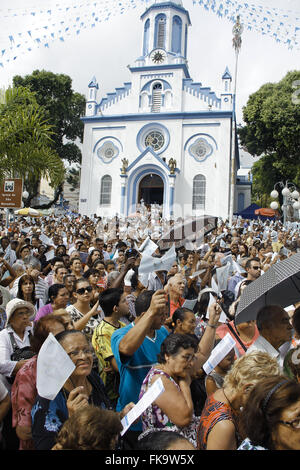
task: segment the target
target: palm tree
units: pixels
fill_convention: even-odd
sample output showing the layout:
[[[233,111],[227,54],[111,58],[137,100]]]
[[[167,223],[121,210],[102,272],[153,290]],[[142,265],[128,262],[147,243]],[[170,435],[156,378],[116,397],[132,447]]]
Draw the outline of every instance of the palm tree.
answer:
[[[49,180],[50,186],[56,188],[61,185],[64,180],[65,171],[63,163],[55,151],[51,148],[52,134],[52,129],[45,117],[45,113],[43,108],[37,104],[34,93],[24,87],[11,87],[6,90],[1,91],[0,96],[0,181],[8,177],[23,178],[26,188],[29,193],[29,197],[25,203],[28,205],[37,192],[38,185],[41,178],[45,178]]]

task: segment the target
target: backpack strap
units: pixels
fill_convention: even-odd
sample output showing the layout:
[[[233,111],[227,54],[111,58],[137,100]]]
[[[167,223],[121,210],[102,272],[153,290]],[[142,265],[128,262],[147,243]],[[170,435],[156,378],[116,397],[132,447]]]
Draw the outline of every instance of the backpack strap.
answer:
[[[245,345],[239,337],[238,335],[229,323],[227,323],[227,325],[229,329],[235,337],[245,352],[247,351],[247,347]]]
[[[12,331],[10,331],[9,334],[10,339],[13,350],[13,352],[14,352],[20,349],[18,346],[14,337],[14,335]]]
[[[12,331],[8,331],[11,343],[13,350],[13,352],[15,352],[20,349],[16,342],[15,337],[14,339],[14,335]],[[29,339],[32,335],[32,334],[30,330],[28,330]]]
[[[168,293],[167,303],[169,315],[170,318],[170,297]]]

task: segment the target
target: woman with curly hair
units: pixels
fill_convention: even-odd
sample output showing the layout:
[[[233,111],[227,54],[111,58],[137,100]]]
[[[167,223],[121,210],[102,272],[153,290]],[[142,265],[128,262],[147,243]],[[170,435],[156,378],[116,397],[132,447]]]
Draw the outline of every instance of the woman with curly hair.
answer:
[[[236,360],[224,379],[223,387],[208,397],[201,415],[198,430],[198,450],[236,450],[241,440],[238,430],[238,419],[240,412],[240,408],[244,406],[253,387],[262,379],[269,376],[279,375],[280,371],[276,360],[272,358],[265,352],[256,351],[245,355]]]

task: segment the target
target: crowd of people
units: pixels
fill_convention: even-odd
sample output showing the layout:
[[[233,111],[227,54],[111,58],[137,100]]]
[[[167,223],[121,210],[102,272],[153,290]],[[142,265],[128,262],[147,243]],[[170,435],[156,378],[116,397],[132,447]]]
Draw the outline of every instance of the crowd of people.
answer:
[[[300,249],[299,224],[234,218],[233,223],[219,219],[215,229],[206,234],[201,241],[177,240],[171,264],[162,264],[158,271],[155,264],[169,250],[159,243],[162,235],[184,220],[163,220],[159,212],[143,211],[130,218],[83,217],[77,214],[34,218],[19,218],[7,226],[0,220],[0,442],[3,450],[179,450],[295,450],[300,448],[300,302],[288,305],[283,297],[281,305],[264,305],[248,321],[238,322],[238,307],[244,291],[276,264],[295,255]],[[41,396],[37,388],[37,363],[39,351],[51,332],[75,366],[53,401]],[[165,389],[121,437],[122,419],[159,378]],[[204,366],[214,350],[229,333],[234,345],[210,372],[206,374]],[[140,267],[145,256],[153,266],[141,273]]]

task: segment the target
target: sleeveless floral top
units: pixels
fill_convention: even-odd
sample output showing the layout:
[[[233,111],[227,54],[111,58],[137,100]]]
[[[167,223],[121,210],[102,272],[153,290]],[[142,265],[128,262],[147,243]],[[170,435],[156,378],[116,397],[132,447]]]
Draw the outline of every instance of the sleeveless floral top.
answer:
[[[171,431],[175,431],[187,438],[196,448],[197,441],[196,436],[198,423],[200,418],[193,415],[192,420],[189,426],[179,427],[173,423],[169,418],[156,404],[152,403],[152,405],[148,407],[142,415],[143,433],[139,436],[139,440],[151,432],[156,431],[162,431],[166,430]],[[161,370],[157,366],[153,366],[143,381],[140,393],[139,399],[141,399],[148,389],[154,376],[159,375],[163,376],[170,380],[176,387],[180,391],[181,391],[179,386],[171,376]]]

